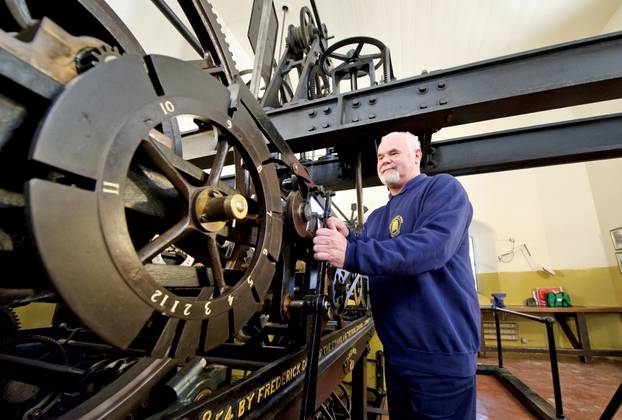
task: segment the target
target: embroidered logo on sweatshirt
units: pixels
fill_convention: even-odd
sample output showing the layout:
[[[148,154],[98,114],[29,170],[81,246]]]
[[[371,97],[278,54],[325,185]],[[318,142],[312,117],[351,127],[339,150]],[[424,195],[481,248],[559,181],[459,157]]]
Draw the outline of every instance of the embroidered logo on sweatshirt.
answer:
[[[403,223],[403,217],[400,215],[396,215],[392,220],[390,224],[390,231],[391,237],[395,237],[399,235],[402,223]]]

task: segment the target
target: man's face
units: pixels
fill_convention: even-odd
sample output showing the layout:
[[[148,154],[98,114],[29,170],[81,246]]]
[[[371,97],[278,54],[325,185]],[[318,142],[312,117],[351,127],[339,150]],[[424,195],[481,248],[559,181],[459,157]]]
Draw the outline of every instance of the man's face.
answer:
[[[378,156],[377,169],[378,175],[382,183],[393,189],[401,189],[405,183],[416,176],[420,173],[420,167],[421,151],[419,148],[414,154],[408,145],[406,138],[403,134],[392,134],[384,137],[378,149]]]

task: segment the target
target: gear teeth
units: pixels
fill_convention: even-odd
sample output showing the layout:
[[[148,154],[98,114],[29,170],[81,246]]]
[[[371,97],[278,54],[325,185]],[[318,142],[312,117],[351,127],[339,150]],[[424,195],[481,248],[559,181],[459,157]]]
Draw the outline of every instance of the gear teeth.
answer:
[[[219,51],[217,52],[222,58],[224,62],[225,70],[228,75],[228,77],[232,82],[239,78],[239,73],[237,69],[237,64],[233,58],[233,55],[231,51],[230,46],[226,39],[223,28],[213,7],[209,1],[204,2],[207,6],[205,9],[209,24],[213,28],[215,35],[214,44]]]
[[[115,46],[111,46],[107,44],[104,44],[99,47],[83,49],[76,55],[75,60],[76,69],[79,74],[84,73],[84,72],[101,63],[118,58],[121,56],[120,50]]]
[[[5,306],[0,308],[0,337],[8,338],[16,334],[21,327],[21,323],[17,314],[12,308]]]
[[[19,318],[19,317],[15,311],[16,310],[10,309],[11,312],[13,316],[15,326],[17,330],[21,329],[21,321]]]

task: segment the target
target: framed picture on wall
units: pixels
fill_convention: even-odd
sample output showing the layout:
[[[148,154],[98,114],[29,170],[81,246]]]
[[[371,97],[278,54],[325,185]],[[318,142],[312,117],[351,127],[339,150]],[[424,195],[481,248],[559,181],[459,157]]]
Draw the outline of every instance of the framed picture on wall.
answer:
[[[615,228],[610,231],[613,244],[615,250],[622,250],[622,227],[618,227],[620,228]]]
[[[622,274],[622,252],[617,252],[616,255],[616,257],[619,269]]]

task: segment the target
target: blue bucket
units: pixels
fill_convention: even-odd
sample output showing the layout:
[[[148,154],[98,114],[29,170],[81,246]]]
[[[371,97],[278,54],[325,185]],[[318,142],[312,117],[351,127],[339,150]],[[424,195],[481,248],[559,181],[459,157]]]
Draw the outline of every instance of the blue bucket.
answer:
[[[493,293],[491,303],[496,307],[503,308],[505,307],[504,300],[505,296],[506,298],[506,293]]]

